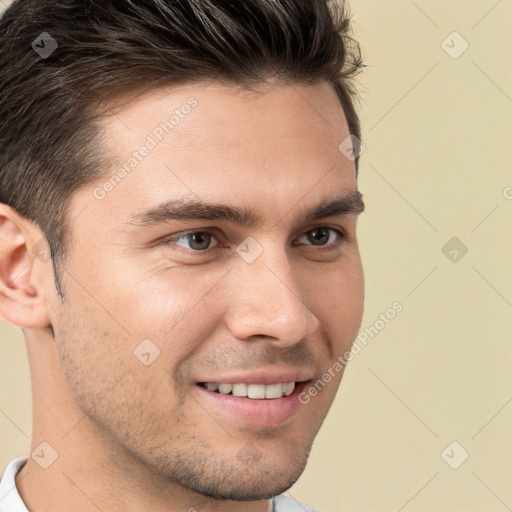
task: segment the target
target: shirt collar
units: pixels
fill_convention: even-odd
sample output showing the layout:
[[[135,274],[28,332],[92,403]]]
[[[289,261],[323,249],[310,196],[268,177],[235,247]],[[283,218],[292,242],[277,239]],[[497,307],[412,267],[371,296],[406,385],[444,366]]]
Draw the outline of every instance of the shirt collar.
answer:
[[[18,472],[23,467],[27,460],[27,458],[16,458],[9,463],[0,482],[0,512],[29,512],[22,500],[15,483],[15,476]]]

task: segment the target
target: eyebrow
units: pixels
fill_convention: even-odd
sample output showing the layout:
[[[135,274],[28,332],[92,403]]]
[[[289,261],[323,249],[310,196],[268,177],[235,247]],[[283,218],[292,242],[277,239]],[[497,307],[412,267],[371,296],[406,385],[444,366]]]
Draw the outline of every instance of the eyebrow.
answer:
[[[238,207],[215,203],[207,203],[203,201],[175,200],[170,200],[144,211],[133,215],[126,224],[146,228],[153,227],[174,220],[219,220],[252,227],[261,227],[264,223],[264,218],[246,207]],[[327,217],[362,213],[365,208],[361,193],[357,190],[331,200],[325,200],[315,206],[304,211],[302,217],[303,221],[308,222]]]

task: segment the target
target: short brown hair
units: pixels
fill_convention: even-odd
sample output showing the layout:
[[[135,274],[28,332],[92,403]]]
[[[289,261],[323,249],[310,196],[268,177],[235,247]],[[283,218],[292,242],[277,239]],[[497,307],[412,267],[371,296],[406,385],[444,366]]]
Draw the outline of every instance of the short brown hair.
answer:
[[[66,212],[72,194],[105,174],[106,153],[101,152],[101,134],[97,120],[99,106],[127,92],[196,81],[215,80],[250,87],[272,77],[284,83],[311,84],[326,80],[332,83],[341,101],[351,134],[361,139],[359,120],[353,105],[357,97],[353,78],[363,66],[359,45],[351,36],[351,20],[345,4],[333,0],[132,0],[15,0],[0,19],[0,201],[38,225],[49,243],[57,288],[62,297],[58,268],[66,252],[70,220]],[[31,47],[44,31],[58,43],[58,48],[45,59]]]

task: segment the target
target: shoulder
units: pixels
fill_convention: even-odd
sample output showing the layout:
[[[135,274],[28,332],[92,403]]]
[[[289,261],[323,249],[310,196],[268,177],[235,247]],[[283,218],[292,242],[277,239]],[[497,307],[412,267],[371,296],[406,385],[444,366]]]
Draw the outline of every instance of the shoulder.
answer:
[[[319,510],[308,505],[299,502],[289,498],[281,494],[273,498],[273,503],[274,507],[273,512],[320,512]]]

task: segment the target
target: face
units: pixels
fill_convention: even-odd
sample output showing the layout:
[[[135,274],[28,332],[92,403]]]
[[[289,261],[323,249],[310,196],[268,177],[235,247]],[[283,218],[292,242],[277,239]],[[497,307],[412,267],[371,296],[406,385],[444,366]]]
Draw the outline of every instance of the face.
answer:
[[[213,84],[160,90],[137,98],[103,123],[105,141],[118,157],[103,179],[76,193],[71,200],[72,244],[62,277],[65,300],[53,302],[51,314],[56,343],[71,397],[107,441],[157,475],[201,494],[224,499],[247,500],[268,498],[287,490],[302,473],[314,438],[334,398],[343,372],[335,372],[331,381],[304,406],[297,398],[310,382],[316,382],[351,345],[360,326],[363,307],[363,275],[356,237],[357,203],[346,199],[357,192],[354,165],[337,147],[350,134],[338,98],[330,85],[324,83],[309,87],[267,85],[256,93]],[[319,210],[332,202],[334,208]]]

